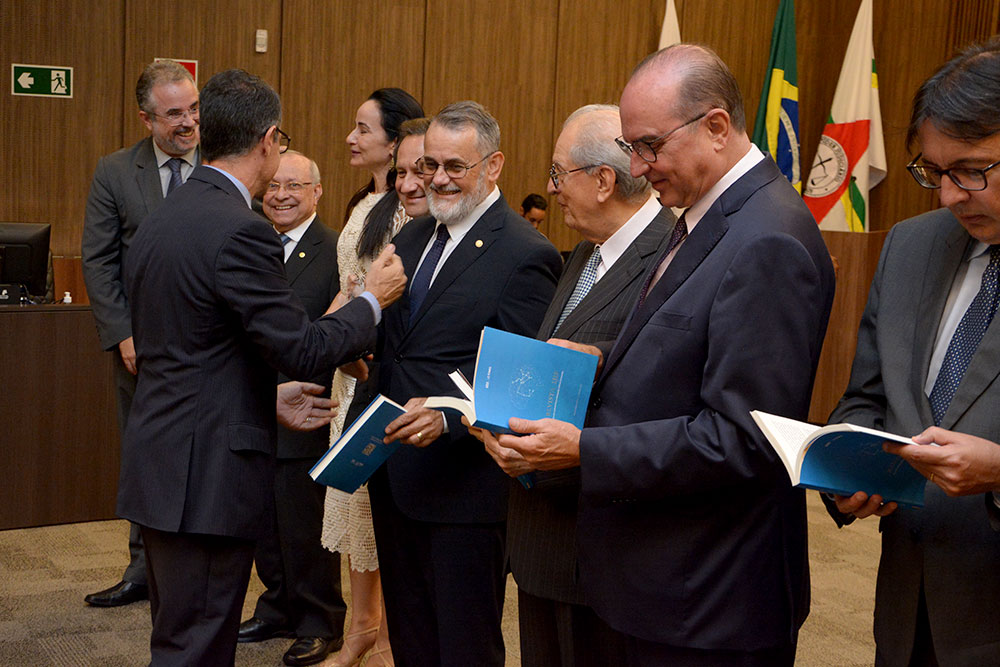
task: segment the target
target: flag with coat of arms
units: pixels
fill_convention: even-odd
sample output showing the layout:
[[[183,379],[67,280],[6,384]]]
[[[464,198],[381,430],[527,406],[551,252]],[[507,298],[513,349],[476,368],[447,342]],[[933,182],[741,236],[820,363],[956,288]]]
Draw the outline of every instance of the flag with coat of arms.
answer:
[[[849,42],[828,121],[823,132],[809,176],[805,184],[804,200],[822,229],[836,231],[868,231],[870,221],[869,190],[883,180],[886,174],[886,166],[872,34],[873,15],[872,0],[862,0]]]
[[[768,66],[754,127],[753,142],[765,153],[769,153],[791,184],[801,193],[800,149],[798,135],[799,125],[796,38],[794,0],[781,0],[774,22]]]

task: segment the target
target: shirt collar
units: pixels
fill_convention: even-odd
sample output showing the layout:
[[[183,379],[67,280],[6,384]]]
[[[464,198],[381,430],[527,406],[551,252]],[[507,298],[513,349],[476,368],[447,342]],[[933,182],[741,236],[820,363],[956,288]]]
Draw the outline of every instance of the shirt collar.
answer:
[[[154,152],[158,168],[163,167],[172,156],[165,153],[157,144],[154,139],[153,144]],[[196,156],[198,147],[196,146],[187,153],[178,157],[183,161],[193,168],[195,166]]]
[[[304,235],[307,230],[312,223],[316,216],[316,212],[313,212],[307,219],[295,227],[285,232],[275,232],[279,234],[283,233],[296,243],[298,243]]]
[[[749,148],[742,158],[719,180],[709,189],[707,193],[686,211],[685,220],[689,234],[704,215],[720,196],[732,185],[763,159],[764,155],[752,142]]]
[[[475,224],[480,218],[500,197],[499,187],[495,186],[488,196],[472,210],[468,216],[454,223],[445,225],[452,240],[460,240]]]
[[[251,197],[248,188],[240,181],[236,177],[222,169],[211,165],[203,165],[209,168],[215,170],[223,175],[231,181],[237,188],[244,199],[248,208],[251,208]]]
[[[650,196],[647,200],[633,215],[601,245],[601,263],[606,269],[610,268],[633,242],[661,211],[662,207],[655,196]]]

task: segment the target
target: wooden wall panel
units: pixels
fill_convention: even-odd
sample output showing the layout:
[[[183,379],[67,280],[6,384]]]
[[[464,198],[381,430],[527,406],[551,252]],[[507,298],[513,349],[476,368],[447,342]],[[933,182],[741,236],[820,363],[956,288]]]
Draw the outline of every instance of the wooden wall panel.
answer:
[[[137,115],[137,105],[134,93],[136,81],[145,65],[157,57],[199,60],[198,83],[199,89],[216,72],[231,68],[242,68],[263,78],[276,89],[280,89],[280,76],[282,3],[269,0],[232,0],[188,7],[165,3],[125,0],[124,96],[121,101],[124,117],[121,146],[131,145],[149,133]],[[268,29],[269,46],[266,54],[254,52],[256,29]]]
[[[509,203],[515,210],[527,192],[544,192],[552,148],[553,91],[555,86],[558,10],[557,0],[513,4],[488,0],[428,0],[424,64],[424,103],[429,112],[434,113],[447,103],[468,99],[483,103],[497,119],[501,129],[501,148],[506,160],[499,184]]]
[[[424,0],[394,0],[379,3],[315,2],[311,0],[284,0],[281,72],[284,127],[292,137],[292,147],[315,159],[323,175],[324,193],[319,204],[319,214],[327,225],[340,229],[346,205],[352,194],[371,177],[350,167],[345,137],[353,128],[356,109],[375,89],[382,87],[401,87],[423,102]]]
[[[0,221],[45,222],[53,225],[51,247],[55,256],[79,256],[79,252],[86,197],[97,157],[119,147],[122,117],[119,102],[122,92],[123,0],[53,0],[44,4],[29,0],[4,0],[0,5],[0,116],[4,120],[0,137],[0,155],[4,155],[0,175],[7,195],[0,197]],[[72,99],[11,96],[11,67],[13,63],[72,66],[74,78]]]
[[[552,131],[552,137],[549,146],[550,152],[567,116],[581,106],[594,103],[617,103],[630,72],[641,59],[657,48],[665,3],[660,0],[594,0],[586,3],[559,1],[558,37]],[[580,235],[562,224],[563,216],[553,197],[549,197],[549,212],[541,229],[558,248],[569,251],[581,239]],[[534,191],[544,195],[547,181],[542,181]]]

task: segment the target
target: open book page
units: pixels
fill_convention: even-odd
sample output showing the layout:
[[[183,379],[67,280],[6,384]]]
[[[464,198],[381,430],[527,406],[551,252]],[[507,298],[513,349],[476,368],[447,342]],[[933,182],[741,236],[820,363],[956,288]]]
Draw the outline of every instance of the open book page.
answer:
[[[793,484],[798,484],[799,471],[806,441],[818,430],[816,426],[808,423],[759,411],[752,411],[751,415],[758,426],[767,438],[783,462]]]

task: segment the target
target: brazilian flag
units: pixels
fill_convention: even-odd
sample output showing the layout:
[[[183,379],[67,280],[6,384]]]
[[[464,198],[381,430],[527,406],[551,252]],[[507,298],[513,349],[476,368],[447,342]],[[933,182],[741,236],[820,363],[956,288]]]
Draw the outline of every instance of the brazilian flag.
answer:
[[[770,154],[782,172],[797,190],[801,192],[797,73],[796,42],[794,0],[781,0],[774,22],[768,68],[754,127],[753,142],[764,152]]]

